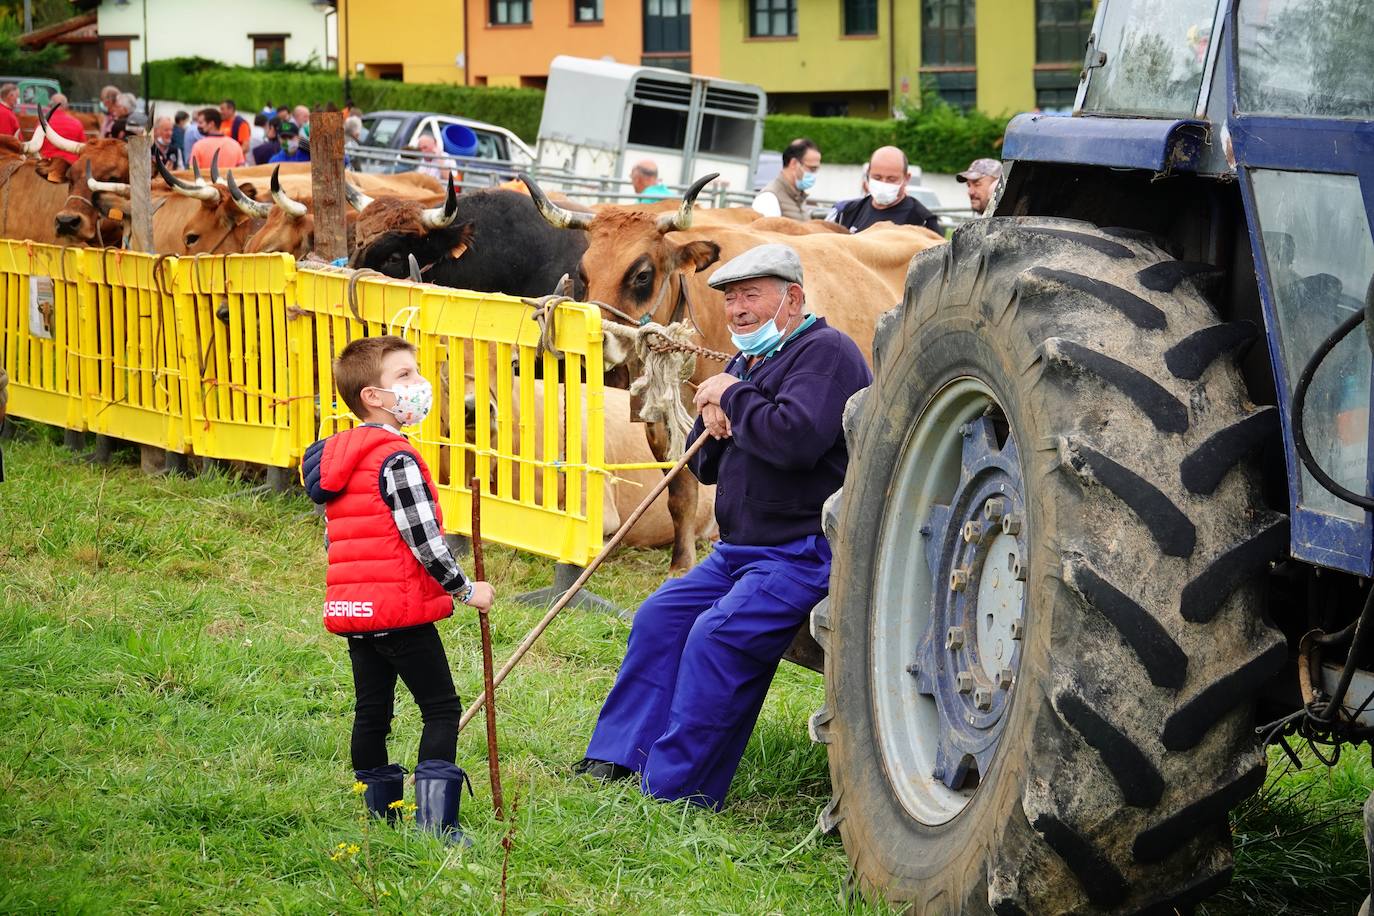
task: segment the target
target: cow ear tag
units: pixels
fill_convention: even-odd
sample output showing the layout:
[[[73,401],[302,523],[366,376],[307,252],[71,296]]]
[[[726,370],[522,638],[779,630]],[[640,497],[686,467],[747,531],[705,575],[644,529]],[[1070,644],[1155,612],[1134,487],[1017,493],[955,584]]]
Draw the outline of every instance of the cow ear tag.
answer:
[[[638,320],[638,324],[641,328],[646,325],[652,321],[652,316],[646,313],[640,316]]]
[[[109,211],[108,218],[118,221],[122,221],[124,218],[124,214],[122,210],[116,207],[112,207]]]

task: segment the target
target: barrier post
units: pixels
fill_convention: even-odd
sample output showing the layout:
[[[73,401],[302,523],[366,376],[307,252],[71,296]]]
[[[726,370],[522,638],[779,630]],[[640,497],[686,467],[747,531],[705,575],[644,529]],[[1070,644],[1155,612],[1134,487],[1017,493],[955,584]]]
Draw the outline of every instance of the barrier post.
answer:
[[[345,218],[346,199],[344,194],[343,153],[343,115],[339,112],[317,111],[310,114],[311,173],[315,234],[315,250],[328,262],[348,255]]]

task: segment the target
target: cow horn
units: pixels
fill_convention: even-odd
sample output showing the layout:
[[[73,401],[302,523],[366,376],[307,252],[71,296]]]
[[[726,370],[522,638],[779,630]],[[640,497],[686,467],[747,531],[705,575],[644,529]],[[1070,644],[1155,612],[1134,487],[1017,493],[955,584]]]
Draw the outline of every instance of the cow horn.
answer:
[[[219,191],[212,186],[202,184],[190,184],[174,176],[167,169],[164,163],[157,161],[155,165],[159,174],[168,185],[176,192],[181,195],[207,201],[219,201]]]
[[[657,226],[660,233],[690,229],[692,221],[692,213],[694,204],[698,195],[705,186],[719,177],[719,173],[712,173],[698,180],[688,188],[677,211],[672,213],[664,213],[658,218]]]
[[[421,269],[415,256],[413,253],[408,253],[409,280],[416,283],[420,283],[424,282]]]
[[[220,181],[218,166],[218,160],[221,151],[216,149],[212,156],[210,168],[211,184],[218,184]]]
[[[444,206],[423,209],[421,213],[422,224],[429,229],[443,229],[451,225],[457,217],[457,196],[451,174],[448,179],[447,197]]]
[[[299,219],[307,215],[308,211],[305,205],[293,199],[282,190],[279,179],[280,165],[277,165],[272,174],[270,183],[271,195],[275,203],[290,217],[294,219]]]
[[[244,194],[235,181],[232,170],[227,172],[227,181],[229,193],[233,201],[240,211],[251,217],[266,219],[272,210],[272,204],[258,201],[251,198]]]
[[[129,183],[97,181],[93,176],[91,162],[86,160],[86,182],[89,189],[93,192],[108,192],[123,195],[128,195],[132,192]]]
[[[197,161],[194,159],[191,160],[191,167],[194,180],[197,185],[204,185],[205,183],[204,179]]]
[[[369,196],[350,183],[345,180],[345,194],[348,202],[356,211],[360,213],[373,203],[373,198]]]
[[[39,154],[43,145],[45,135],[40,127],[36,126],[30,138],[27,142],[23,143],[22,150],[25,155],[36,156]]]
[[[576,229],[587,229],[593,220],[594,214],[570,211],[553,203],[529,174],[521,172],[518,176],[528,189],[531,197],[542,216],[552,225],[559,228]]]
[[[60,150],[75,155],[81,153],[84,148],[85,144],[67,139],[56,132],[50,125],[40,107],[38,114],[40,123],[47,140]]]

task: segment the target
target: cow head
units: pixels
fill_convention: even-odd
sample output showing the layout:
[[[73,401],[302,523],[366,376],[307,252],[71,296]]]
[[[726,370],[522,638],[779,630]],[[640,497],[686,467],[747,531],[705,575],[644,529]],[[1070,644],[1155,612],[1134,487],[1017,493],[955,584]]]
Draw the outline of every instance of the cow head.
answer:
[[[191,210],[179,234],[181,249],[176,254],[219,253],[237,253],[243,251],[252,225],[252,215],[237,204],[231,193],[217,184],[218,173],[217,161],[212,163],[212,182],[208,183],[197,174],[197,182],[187,182],[171,174],[161,162],[157,163],[158,173],[175,193],[198,201],[201,205]],[[251,183],[239,187],[240,193],[252,197],[257,193]]]
[[[695,199],[705,185],[719,176],[711,174],[691,185],[676,210],[660,213],[622,207],[608,207],[595,214],[567,210],[552,202],[531,177],[521,174],[540,212],[550,224],[562,228],[586,230],[588,245],[579,265],[579,290],[584,290],[587,301],[604,303],[634,320],[654,318],[664,323],[675,304],[673,291],[681,289],[682,278],[674,284],[673,275],[699,271],[718,260],[720,246],[708,240],[675,240],[673,233],[690,228]]]
[[[403,279],[410,276],[410,255],[426,268],[446,258],[458,259],[473,243],[473,223],[467,222],[457,223],[458,203],[456,191],[450,176],[445,203],[442,207],[425,207],[416,200],[388,197],[372,199],[350,185],[347,189],[349,201],[359,212],[355,230],[356,246],[349,263],[351,267],[372,269],[389,276]]]
[[[55,133],[40,110],[39,118],[47,139],[60,149],[78,157],[69,166],[61,159],[46,160],[45,176],[50,182],[68,184],[69,196],[54,218],[55,233],[60,238],[84,244],[109,244],[111,240],[105,234],[99,209],[94,198],[102,191],[92,187],[92,183],[122,187],[126,195],[129,176],[129,163],[126,143],[122,140],[102,139],[80,142],[71,141]]]

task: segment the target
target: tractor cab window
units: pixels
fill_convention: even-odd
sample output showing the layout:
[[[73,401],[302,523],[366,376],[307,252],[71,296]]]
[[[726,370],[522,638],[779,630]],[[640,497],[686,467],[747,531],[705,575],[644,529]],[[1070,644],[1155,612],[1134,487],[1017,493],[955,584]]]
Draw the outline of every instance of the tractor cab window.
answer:
[[[1351,314],[1362,309],[1374,272],[1374,244],[1356,176],[1257,169],[1251,172],[1264,256],[1277,320],[1290,396],[1306,363],[1324,339]],[[1356,332],[1346,337],[1320,366],[1308,390],[1303,427],[1315,459],[1336,481],[1352,491],[1367,492],[1371,359],[1368,335]],[[1360,521],[1364,511],[1329,494],[1303,469],[1300,503],[1313,511]]]
[[[1089,84],[1083,107],[1085,111],[1153,116],[1190,116],[1195,112],[1203,80],[1217,0],[1106,0],[1095,41],[1089,45]],[[1105,54],[1105,61],[1096,67],[1099,53]]]
[[[1307,0],[1244,0],[1239,9],[1238,34],[1239,65],[1238,100],[1241,111],[1267,114],[1343,118],[1368,118],[1374,109],[1374,7],[1365,0],[1330,0],[1315,5]]]

